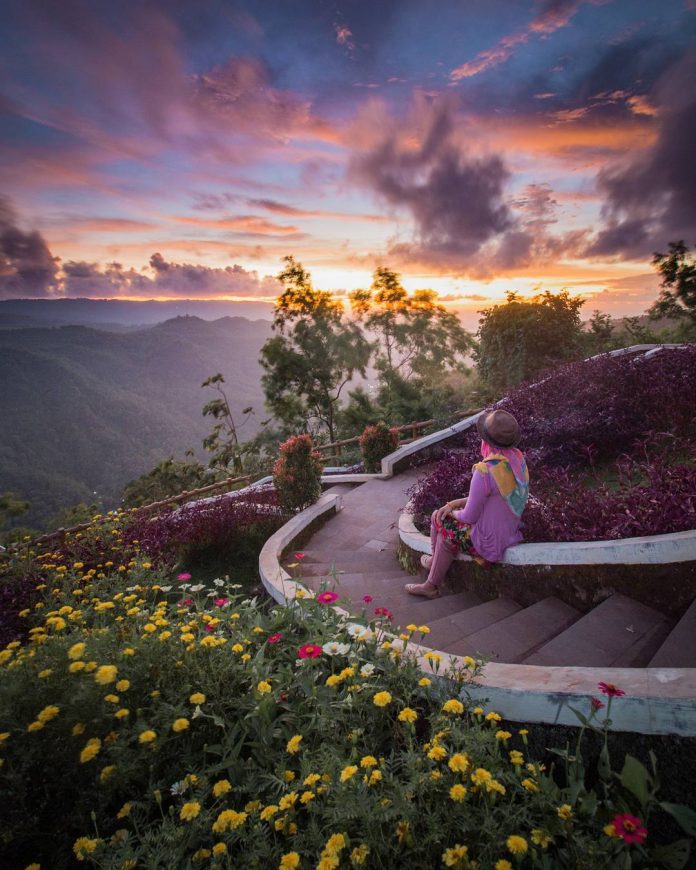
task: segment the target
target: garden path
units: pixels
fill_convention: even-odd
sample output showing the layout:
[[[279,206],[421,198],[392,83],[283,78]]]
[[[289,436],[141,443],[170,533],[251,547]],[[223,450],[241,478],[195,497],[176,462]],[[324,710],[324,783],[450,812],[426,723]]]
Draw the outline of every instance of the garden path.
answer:
[[[375,479],[354,487],[342,483],[330,489],[343,496],[343,509],[324,524],[304,546],[304,557],[298,561],[291,552],[283,563],[290,574],[315,591],[334,589],[356,612],[366,606],[362,600],[365,595],[373,596],[368,608],[385,607],[392,611],[394,628],[412,623],[429,626],[428,646],[458,655],[480,655],[497,662],[558,666],[611,667],[691,667],[696,665],[696,601],[677,624],[652,608],[623,595],[614,594],[585,614],[552,596],[525,607],[511,599],[502,597],[485,601],[473,592],[455,590],[433,601],[408,595],[403,586],[415,579],[402,568],[397,558],[399,515],[408,502],[407,491],[429,468],[421,466],[386,480]]]

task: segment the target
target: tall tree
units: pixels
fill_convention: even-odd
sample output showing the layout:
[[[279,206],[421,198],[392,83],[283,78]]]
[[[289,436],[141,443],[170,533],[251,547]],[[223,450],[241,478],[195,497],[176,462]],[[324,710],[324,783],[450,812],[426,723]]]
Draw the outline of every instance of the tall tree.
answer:
[[[583,301],[564,290],[556,294],[547,291],[528,300],[521,300],[515,292],[509,292],[505,303],[482,310],[478,333],[479,344],[475,354],[480,378],[497,392],[538,375],[544,369],[557,363],[575,358],[582,354],[582,328],[579,314]]]
[[[677,317],[687,316],[696,321],[696,260],[689,253],[689,247],[682,241],[670,242],[668,254],[656,252],[651,262],[662,276],[662,290],[658,299],[650,309],[650,314],[654,317],[666,316]]]
[[[331,442],[336,439],[336,416],[342,391],[357,371],[364,376],[371,349],[358,324],[347,319],[340,301],[330,292],[314,289],[309,273],[291,256],[286,256],[284,270],[277,276],[285,287],[274,308],[273,330],[277,334],[267,340],[261,351],[260,361],[265,371],[262,380],[267,406],[277,419],[294,429],[325,430]]]
[[[212,416],[216,421],[210,433],[203,441],[203,446],[212,455],[209,464],[211,468],[217,468],[227,471],[231,465],[234,471],[238,473],[243,473],[244,469],[242,457],[242,448],[239,441],[237,427],[234,420],[227,395],[223,387],[225,381],[221,372],[206,378],[201,387],[212,387],[216,393],[216,397],[205,404],[202,410],[203,416]],[[245,422],[253,412],[253,407],[247,407],[241,411]]]

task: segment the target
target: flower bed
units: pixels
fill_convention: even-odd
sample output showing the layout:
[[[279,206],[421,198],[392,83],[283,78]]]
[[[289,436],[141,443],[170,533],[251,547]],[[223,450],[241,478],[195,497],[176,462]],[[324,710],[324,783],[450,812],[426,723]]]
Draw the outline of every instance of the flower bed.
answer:
[[[696,392],[696,346],[663,350],[651,357],[605,356],[564,366],[539,383],[520,387],[498,405],[517,416],[523,433],[522,449],[526,452],[530,468],[532,497],[524,515],[525,541],[593,541],[684,531],[696,528],[696,469],[694,465],[696,432],[693,396]],[[419,530],[427,532],[431,511],[468,491],[472,465],[480,459],[479,440],[474,428],[463,433],[458,452],[446,454],[434,471],[413,487],[411,504]]]
[[[615,775],[605,747],[597,770],[586,777],[579,751],[585,729],[599,730],[621,692],[613,686],[599,686],[606,696],[584,714],[577,749],[562,752],[554,776],[528,754],[526,729],[509,732],[496,713],[468,703],[466,687],[480,672],[480,664],[469,658],[461,670],[442,670],[438,656],[429,654],[436,677],[424,677],[415,660],[402,655],[407,643],[427,635],[427,627],[409,626],[402,640],[386,640],[384,609],[360,613],[361,624],[344,620],[333,607],[335,596],[297,600],[292,608],[261,608],[219,579],[207,587],[188,575],[176,576],[139,559],[98,579],[80,566],[46,565],[36,608],[24,613],[31,641],[12,643],[0,654],[0,787],[6,798],[0,828],[0,852],[5,866],[61,866],[73,859],[106,868],[179,867],[212,862],[215,866],[260,868],[413,867],[508,868],[514,865],[567,867],[646,866],[688,860],[688,842],[671,851],[659,843],[660,815],[667,812],[693,830],[693,813],[656,799],[656,776],[628,755]]]

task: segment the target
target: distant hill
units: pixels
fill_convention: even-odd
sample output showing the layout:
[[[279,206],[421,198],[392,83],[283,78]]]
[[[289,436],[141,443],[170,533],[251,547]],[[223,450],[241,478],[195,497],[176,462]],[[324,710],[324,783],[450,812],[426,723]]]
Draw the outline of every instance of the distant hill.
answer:
[[[40,524],[62,507],[101,498],[107,508],[117,504],[125,484],[169,455],[180,455],[191,446],[202,456],[201,443],[212,423],[201,415],[202,404],[214,395],[200,386],[209,375],[219,371],[226,377],[233,414],[250,405],[257,411],[241,432],[243,439],[252,436],[264,413],[259,350],[270,333],[270,321],[230,317],[207,321],[187,315],[138,331],[110,332],[79,326],[0,330],[0,492],[10,490],[31,501],[33,510],[21,521]]]

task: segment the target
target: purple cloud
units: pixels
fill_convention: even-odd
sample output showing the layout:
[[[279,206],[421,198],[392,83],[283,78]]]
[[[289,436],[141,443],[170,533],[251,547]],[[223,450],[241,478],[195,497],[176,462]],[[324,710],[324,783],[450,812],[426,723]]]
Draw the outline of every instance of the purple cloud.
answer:
[[[55,288],[56,277],[58,272],[57,259],[53,257],[43,236],[37,231],[24,231],[18,226],[16,214],[7,200],[0,197],[0,297],[38,297],[49,296]]]

